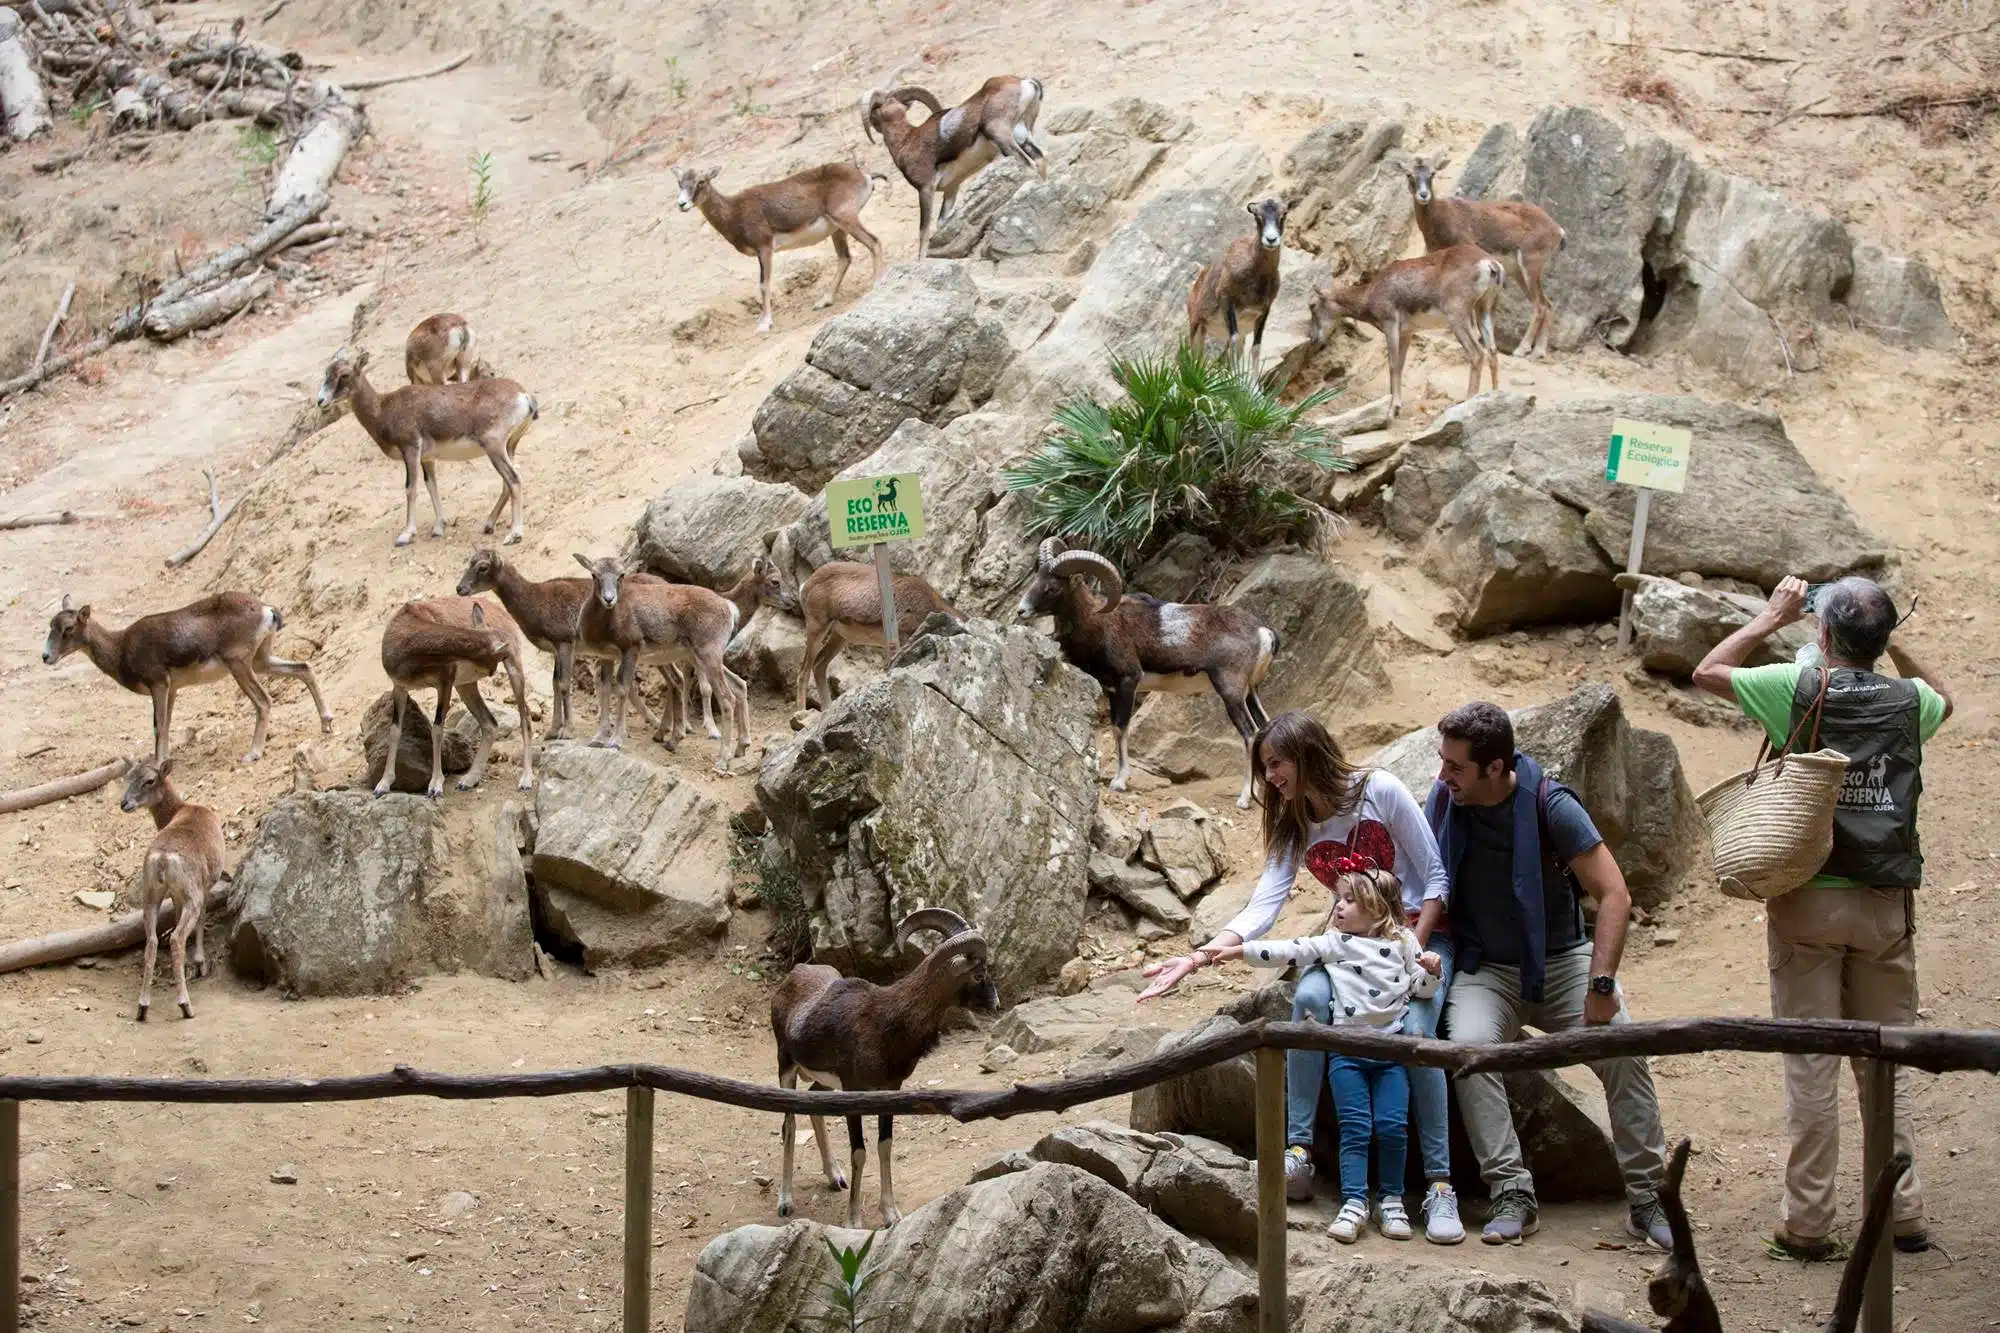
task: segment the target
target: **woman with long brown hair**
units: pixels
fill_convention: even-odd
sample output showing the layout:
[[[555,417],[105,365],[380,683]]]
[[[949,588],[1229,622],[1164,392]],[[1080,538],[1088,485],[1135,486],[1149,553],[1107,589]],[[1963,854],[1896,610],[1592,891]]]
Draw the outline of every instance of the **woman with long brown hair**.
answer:
[[[1166,993],[1192,972],[1215,961],[1218,950],[1268,933],[1304,868],[1329,890],[1338,882],[1342,858],[1363,857],[1401,882],[1403,913],[1419,947],[1439,955],[1442,968],[1436,996],[1411,1002],[1400,1027],[1404,1035],[1434,1036],[1451,968],[1450,931],[1442,929],[1449,889],[1434,835],[1412,795],[1392,773],[1351,764],[1325,727],[1305,712],[1287,711],[1272,719],[1252,745],[1267,863],[1247,906],[1202,948],[1146,969],[1152,983],[1138,998],[1145,1001]],[[1428,1239],[1454,1245],[1464,1234],[1450,1181],[1447,1088],[1443,1070],[1412,1067],[1410,1081],[1427,1189],[1423,1206]],[[1316,1109],[1328,1066],[1325,1052],[1294,1050],[1287,1053],[1288,1116],[1286,1173],[1289,1198],[1310,1198],[1314,1173],[1310,1158]],[[1306,968],[1298,978],[1293,1005],[1293,1020],[1328,1021],[1333,985],[1323,965]]]

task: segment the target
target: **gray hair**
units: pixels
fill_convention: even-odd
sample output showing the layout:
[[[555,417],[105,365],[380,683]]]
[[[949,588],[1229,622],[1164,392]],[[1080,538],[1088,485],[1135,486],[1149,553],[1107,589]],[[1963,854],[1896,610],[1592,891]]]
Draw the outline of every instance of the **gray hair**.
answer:
[[[1848,576],[1831,585],[1820,598],[1817,613],[1827,630],[1832,656],[1852,662],[1872,664],[1884,654],[1897,620],[1896,608],[1887,594],[1874,581],[1858,576]]]

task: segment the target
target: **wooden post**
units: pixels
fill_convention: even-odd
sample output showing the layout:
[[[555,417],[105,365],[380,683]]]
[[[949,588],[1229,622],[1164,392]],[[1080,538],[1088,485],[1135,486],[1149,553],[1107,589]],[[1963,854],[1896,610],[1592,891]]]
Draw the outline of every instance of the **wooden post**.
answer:
[[[20,1333],[21,1255],[19,1149],[19,1101],[0,1101],[0,1333]]]
[[[1894,1151],[1896,1065],[1891,1060],[1862,1060],[1862,1078],[1869,1095],[1863,1102],[1864,1159],[1863,1172],[1864,1188],[1870,1188],[1888,1166]],[[1860,1333],[1893,1333],[1893,1210],[1886,1219],[1869,1264],[1861,1314]],[[1893,1193],[1884,1203],[1893,1209]]]
[[[1258,1239],[1257,1256],[1259,1283],[1258,1333],[1285,1333],[1287,1322],[1287,1204],[1285,1194],[1284,1161],[1286,1149],[1286,1051],[1275,1048],[1259,1048],[1256,1053],[1256,1141],[1258,1165]]]
[[[654,1089],[636,1085],[627,1089],[625,1183],[623,1333],[650,1333],[650,1296],[652,1231],[651,1214],[654,1136]]]
[[[1636,574],[1640,572],[1649,516],[1651,489],[1640,486],[1636,499],[1631,537],[1628,548],[1627,573]],[[1630,649],[1633,633],[1631,622],[1634,592],[1628,588],[1622,595],[1618,643],[1621,652]]]
[[[887,654],[892,659],[898,648],[898,618],[896,611],[893,584],[893,574],[889,561],[889,543],[876,543],[873,548],[873,561],[878,574],[883,613],[883,630]]]

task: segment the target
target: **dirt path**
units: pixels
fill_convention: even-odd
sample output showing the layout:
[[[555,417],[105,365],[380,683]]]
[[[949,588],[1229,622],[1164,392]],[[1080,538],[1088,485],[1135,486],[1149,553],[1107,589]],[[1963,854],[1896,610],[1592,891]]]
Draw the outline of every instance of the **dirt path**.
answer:
[[[336,205],[374,235],[319,259],[268,308],[175,348],[128,347],[0,415],[0,512],[71,505],[106,518],[0,538],[0,788],[27,785],[144,744],[147,709],[76,659],[51,672],[37,657],[49,612],[67,590],[115,622],[223,587],[254,587],[287,610],[287,648],[314,661],[338,720],[334,771],[359,768],[358,717],[379,690],[378,633],[391,607],[456,580],[497,483],[483,463],[440,470],[449,535],[396,551],[401,475],[347,419],[259,471],[366,295],[374,301],[361,341],[389,376],[406,329],[439,308],[467,314],[488,357],[539,395],[544,417],[522,447],[531,569],[617,548],[646,497],[726,453],[768,388],[799,360],[821,319],[809,309],[824,257],[781,257],[777,333],[754,334],[755,266],[672,205],[671,158],[695,150],[740,183],[865,149],[852,122],[858,90],[916,54],[930,83],[956,89],[1005,67],[1049,79],[1052,103],[1138,92],[1183,106],[1213,138],[1253,139],[1273,155],[1331,116],[1401,108],[1410,143],[1468,150],[1487,120],[1572,97],[1699,143],[1703,155],[1830,209],[1875,240],[1932,258],[1972,342],[1964,357],[1895,354],[1858,335],[1828,334],[1825,368],[1765,395],[1807,454],[1873,528],[1900,546],[1923,608],[1910,629],[1958,688],[1960,713],[1927,756],[1929,887],[1920,904],[1928,1022],[1991,1025],[2000,1009],[1989,941],[2000,924],[1995,612],[1982,591],[2000,570],[2000,479],[1980,367],[1993,344],[1991,137],[1926,149],[1896,125],[1800,120],[1761,137],[1749,118],[1702,114],[1675,125],[1659,107],[1604,100],[1640,57],[1613,41],[1700,29],[1705,44],[1800,54],[1797,71],[1658,53],[1642,58],[1698,107],[1825,95],[1854,60],[1910,40],[1904,18],[1838,4],[1630,7],[1444,3],[1227,11],[1189,0],[1086,0],[993,10],[964,3],[751,4],[664,14],[635,0],[386,5],[294,0],[270,29],[345,74],[419,69],[470,45],[477,60],[444,77],[380,90]],[[29,1271],[40,1327],[382,1326],[611,1328],[617,1317],[621,1105],[607,1096],[458,1106],[409,1101],[303,1109],[30,1106],[23,1118]],[[511,984],[443,977],[397,998],[290,1004],[219,978],[196,986],[197,1021],[132,1024],[133,959],[0,978],[0,1071],[238,1075],[364,1072],[403,1062],[466,1072],[642,1059],[761,1077],[770,1063],[765,982],[740,974],[761,949],[762,919],[741,913],[715,957],[644,973]],[[1668,1128],[1703,1147],[1689,1195],[1732,1328],[1805,1330],[1826,1310],[1836,1274],[1768,1261],[1783,1136],[1775,1062],[1718,1054],[1656,1063]],[[1747,759],[1744,732],[1694,725],[1587,633],[1559,630],[1432,654],[1385,632],[1393,688],[1340,729],[1416,726],[1475,693],[1517,706],[1590,678],[1618,685],[1636,722],[1671,733],[1698,788]],[[1981,1207],[2000,1116],[1988,1079],[1913,1077],[1938,1253],[1898,1262],[1899,1308],[1915,1329],[1970,1329],[1990,1320],[2000,1261]],[[699,1247],[729,1226],[775,1220],[776,1119],[670,1100],[660,1106],[657,1323],[675,1328]],[[76,890],[126,887],[148,830],[100,793],[0,826],[0,938],[87,923]],[[1677,945],[1635,931],[1627,984],[1641,1015],[1763,1012],[1761,921],[1750,906],[1702,899],[1667,913]],[[238,844],[289,781],[285,751],[318,736],[304,692],[280,686],[268,759],[239,769],[249,712],[225,686],[183,696],[176,749]],[[1370,1252],[1530,1275],[1612,1310],[1641,1305],[1645,1259],[1613,1248],[1616,1208],[1558,1208],[1530,1246],[1450,1252],[1371,1240]],[[999,1124],[914,1123],[899,1132],[905,1207],[953,1187],[989,1155],[1033,1141],[1056,1117]],[[1599,351],[1503,373],[1551,399],[1614,387],[1744,398],[1741,389],[1668,358],[1642,365]],[[28,177],[18,153],[0,167],[22,215],[120,188],[171,245],[176,177],[147,167],[120,180]],[[1420,618],[1438,597],[1387,542],[1356,532],[1341,557]],[[199,562],[169,574],[158,563],[206,522],[203,467],[254,496]],[[1422,419],[1463,383],[1455,354],[1426,347],[1413,365]],[[958,1035],[919,1071],[925,1081],[979,1087],[980,1037]],[[869,206],[894,260],[913,248],[915,203],[900,183]],[[662,759],[732,807],[750,801],[750,778],[713,779],[694,745]],[[1164,1002],[1154,1022],[1190,1022],[1251,978],[1245,972]],[[469,217],[470,157],[492,153],[495,202],[482,228]],[[599,178],[569,169],[644,136],[664,148]],[[509,794],[506,779],[451,808],[473,819]],[[800,1195],[806,1216],[835,1221],[845,1205],[818,1189]],[[781,729],[785,703],[756,698],[754,735]],[[217,176],[244,170],[224,138],[204,148]],[[1230,833],[1238,879],[1255,864],[1248,826]],[[174,21],[226,20],[232,7],[176,5]],[[1013,1078],[1059,1073],[1060,1052],[1025,1059]],[[1105,938],[1100,970],[1122,967],[1132,941]],[[1381,366],[1368,360],[1352,400],[1380,392]],[[1188,792],[1227,811],[1232,782]],[[1061,1118],[1125,1118],[1118,1102]],[[1133,814],[1157,793],[1107,799]]]

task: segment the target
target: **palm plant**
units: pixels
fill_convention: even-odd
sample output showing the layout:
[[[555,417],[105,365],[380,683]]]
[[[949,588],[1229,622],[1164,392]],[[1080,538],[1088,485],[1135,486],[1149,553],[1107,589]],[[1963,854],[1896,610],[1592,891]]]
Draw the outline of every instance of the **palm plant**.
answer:
[[[1030,525],[1033,535],[1060,534],[1125,565],[1151,553],[1177,532],[1197,533],[1222,550],[1246,550],[1281,540],[1310,535],[1332,516],[1292,488],[1303,471],[1345,470],[1352,465],[1332,452],[1326,432],[1303,419],[1330,400],[1336,391],[1324,389],[1290,405],[1238,360],[1211,358],[1184,340],[1173,354],[1113,359],[1111,373],[1124,396],[1109,404],[1080,396],[1057,409],[1054,433],[1036,452],[1004,473],[1009,490],[1030,490]]]
[[[874,1303],[866,1298],[870,1287],[882,1275],[879,1267],[864,1271],[864,1266],[877,1234],[872,1231],[858,1250],[852,1247],[836,1247],[830,1238],[821,1237],[838,1270],[838,1274],[828,1280],[827,1309],[810,1319],[838,1333],[860,1333],[877,1323],[890,1317],[890,1311],[869,1311],[863,1307]]]

